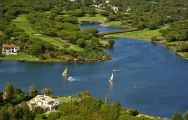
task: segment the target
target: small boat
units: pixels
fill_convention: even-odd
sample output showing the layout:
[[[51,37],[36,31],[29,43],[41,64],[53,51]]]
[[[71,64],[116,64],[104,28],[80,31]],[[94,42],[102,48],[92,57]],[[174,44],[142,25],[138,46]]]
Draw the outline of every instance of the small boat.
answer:
[[[113,76],[114,78],[113,71],[109,80],[109,82],[113,82]]]
[[[62,74],[63,76],[67,76],[68,75],[68,71],[67,67],[66,67],[63,72]]]

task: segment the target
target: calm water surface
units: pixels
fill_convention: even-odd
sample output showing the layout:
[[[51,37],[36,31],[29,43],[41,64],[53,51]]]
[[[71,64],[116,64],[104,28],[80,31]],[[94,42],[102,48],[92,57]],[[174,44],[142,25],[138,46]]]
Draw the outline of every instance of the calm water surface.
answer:
[[[98,29],[99,32],[108,32],[120,30],[123,30],[123,28],[117,27],[112,27],[102,26],[99,24],[89,24],[85,25],[81,25],[80,28],[82,29],[94,27],[94,28]]]
[[[188,109],[188,63],[167,49],[160,45],[152,44],[150,42],[131,39],[117,39],[113,49],[108,49],[107,52],[111,54],[113,58],[112,60],[106,62],[93,64],[69,64],[53,63],[49,64],[33,63],[26,63],[2,61],[0,63],[0,88],[2,91],[4,83],[10,82],[26,91],[28,90],[28,86],[32,84],[36,85],[40,89],[47,87],[52,88],[55,95],[72,95],[78,93],[83,90],[88,90],[90,94],[97,98],[104,99],[105,95],[109,95],[111,98],[111,102],[117,101],[121,102],[122,106],[126,108],[133,108],[138,110],[142,113],[157,116],[166,117],[170,117],[177,111],[182,113]],[[68,66],[69,74],[74,78],[70,81],[64,81],[61,75],[65,66]],[[114,75],[115,81],[113,85],[109,85],[108,81],[113,69],[117,70]]]

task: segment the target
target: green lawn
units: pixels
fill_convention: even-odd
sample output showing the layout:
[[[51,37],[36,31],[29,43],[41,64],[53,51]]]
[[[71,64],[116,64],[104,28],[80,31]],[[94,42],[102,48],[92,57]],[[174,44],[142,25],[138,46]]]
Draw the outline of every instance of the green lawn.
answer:
[[[164,26],[159,29],[155,30],[151,30],[147,29],[143,30],[130,32],[120,33],[115,34],[105,35],[105,37],[120,38],[132,38],[142,40],[152,40],[150,39],[154,36],[161,36],[161,34],[159,32],[160,29],[164,29],[168,27],[168,25],[166,25]]]
[[[13,55],[2,57],[0,57],[0,60],[9,60],[13,61],[11,60],[20,61],[35,62],[64,62],[64,59],[49,58],[45,60],[40,60],[42,59],[37,58],[34,56],[29,55],[24,53],[18,53],[18,55]]]
[[[19,55],[12,55],[4,57],[0,57],[0,60],[21,60],[34,61],[38,60],[38,58],[34,57],[33,56],[22,53],[17,54]]]
[[[102,24],[102,25],[107,26],[122,27],[121,21],[110,21],[112,22],[107,22]]]
[[[46,35],[42,35],[33,30],[31,25],[27,19],[26,20],[26,15],[22,15],[18,16],[14,21],[13,19],[13,24],[15,24],[18,28],[22,29],[28,34],[29,34],[31,38],[38,38],[42,40],[46,41],[60,49],[63,48],[64,42],[65,41],[63,41],[58,38],[52,37]],[[70,44],[70,48],[74,50],[75,51],[83,51],[83,49],[75,45]]]
[[[78,17],[78,20],[79,22],[84,21],[94,21],[102,23],[105,23],[106,21],[106,17],[102,16],[98,14],[99,15],[93,16],[95,17],[91,16]]]

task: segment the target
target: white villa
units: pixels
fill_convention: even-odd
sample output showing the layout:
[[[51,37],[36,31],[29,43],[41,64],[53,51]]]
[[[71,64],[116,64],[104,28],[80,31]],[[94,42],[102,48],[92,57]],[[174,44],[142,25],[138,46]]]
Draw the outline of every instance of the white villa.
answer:
[[[17,48],[19,47],[13,44],[3,44],[2,47],[2,54],[5,55],[17,55],[19,49]]]
[[[108,3],[111,1],[107,0],[104,2],[108,4]]]
[[[110,8],[115,12],[118,12],[119,11],[118,7],[114,6]]]
[[[48,96],[44,95],[38,95],[32,99],[27,103],[30,109],[32,109],[34,107],[40,106],[41,107],[46,111],[50,111],[55,110],[58,104],[58,102],[54,99]]]

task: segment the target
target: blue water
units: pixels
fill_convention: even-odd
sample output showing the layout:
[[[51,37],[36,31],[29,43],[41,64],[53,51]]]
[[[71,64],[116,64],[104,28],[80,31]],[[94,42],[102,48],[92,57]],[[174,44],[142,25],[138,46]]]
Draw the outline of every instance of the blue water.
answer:
[[[86,25],[81,25],[80,27],[81,29],[90,28],[95,28],[100,32],[108,32],[120,30],[123,30],[123,28],[117,27],[112,27],[102,26],[99,24],[88,24]]]
[[[26,91],[28,90],[28,86],[32,84],[36,85],[39,90],[45,87],[48,87],[53,89],[55,95],[60,95],[67,96],[76,94],[83,90],[88,90],[91,95],[97,98],[104,99],[106,95],[110,95],[110,102],[118,101],[121,102],[122,106],[126,108],[133,108],[138,110],[142,113],[156,116],[167,117],[171,117],[174,112],[180,112],[182,113],[188,110],[188,63],[161,45],[153,44],[149,42],[131,39],[116,39],[116,43],[113,49],[107,49],[107,52],[113,56],[112,60],[101,63],[89,64],[73,64],[51,63],[23,63],[12,61],[0,61],[0,90],[2,90],[5,83],[10,82]],[[68,67],[69,73],[72,78],[70,81],[65,81],[61,75],[66,66]],[[110,85],[108,81],[113,69],[117,70],[114,74],[114,84]]]

